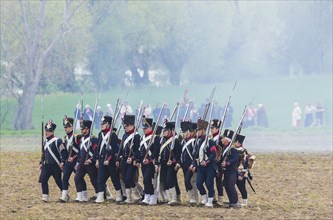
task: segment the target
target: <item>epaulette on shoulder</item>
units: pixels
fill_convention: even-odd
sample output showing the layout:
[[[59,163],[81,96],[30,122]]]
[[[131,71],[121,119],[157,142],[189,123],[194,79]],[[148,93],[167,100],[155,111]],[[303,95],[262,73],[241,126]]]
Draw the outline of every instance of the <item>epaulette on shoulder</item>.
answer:
[[[92,136],[91,134],[91,138],[97,138],[97,136],[93,134]]]
[[[79,139],[81,139],[82,135],[80,134],[74,134],[74,139],[76,143]]]

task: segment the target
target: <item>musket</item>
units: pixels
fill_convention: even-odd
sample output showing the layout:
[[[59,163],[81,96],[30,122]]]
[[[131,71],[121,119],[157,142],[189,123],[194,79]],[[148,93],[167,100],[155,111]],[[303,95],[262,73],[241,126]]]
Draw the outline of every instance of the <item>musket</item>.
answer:
[[[78,107],[81,102],[83,102],[83,95],[78,102],[77,107],[76,105],[76,109],[73,125],[72,124],[73,128],[73,139],[75,134],[76,128],[76,127],[78,116]],[[69,146],[69,158],[72,154],[73,144],[74,140],[73,140],[71,144]]]
[[[160,119],[161,116],[165,106],[165,105],[164,103],[160,111],[157,119],[156,124],[153,131],[151,138],[149,141],[148,145],[144,158],[144,160],[146,160],[148,156],[149,151],[155,136],[157,129]]]
[[[206,104],[204,114],[203,112],[202,120],[205,120],[206,117],[208,112],[214,96],[216,90],[216,86],[215,86],[212,91],[209,99],[209,102]]]
[[[121,104],[120,107],[114,116],[114,117],[111,124],[110,129],[110,135],[108,141],[107,146],[110,146],[111,145],[111,141],[113,130],[114,127],[117,121],[118,117],[120,113],[121,108],[123,104]],[[105,161],[107,158],[108,157],[105,157]]]
[[[179,103],[180,102],[177,102],[175,107],[170,117],[169,121],[172,121],[173,118],[177,109],[178,109]]]
[[[123,146],[123,137],[122,140],[120,144],[119,149],[117,153],[117,158],[121,157],[120,156],[120,153]],[[141,110],[143,102],[143,100],[141,100],[139,108],[138,117],[141,113]],[[119,126],[119,130],[118,128],[117,134],[118,136],[120,128],[123,123],[123,122],[122,120]],[[131,141],[131,145],[129,146],[132,146],[132,142],[134,141],[134,135],[132,140]],[[134,134],[135,136],[135,132],[134,130]],[[136,126],[135,129],[137,128]]]
[[[135,134],[136,134],[140,126],[141,122],[145,109],[145,107],[142,108],[143,100],[141,100],[140,108],[138,114],[138,118],[136,122],[136,124],[134,128],[134,134],[132,139],[131,140],[130,146],[129,149],[129,153],[128,158],[130,158],[131,157],[132,149],[134,141]]]
[[[204,143],[205,147],[203,150],[205,151],[206,147],[209,145],[209,141],[208,141],[209,139],[210,129],[211,131],[210,127],[212,118],[212,114],[214,107],[214,103],[213,101],[211,111],[209,117],[208,123],[209,121],[209,123],[206,129],[206,135],[203,145]],[[203,152],[203,156],[202,161],[205,161],[205,152]]]
[[[41,181],[42,177],[42,172],[44,164],[45,157],[44,152],[44,148],[43,150],[44,144],[44,120],[43,103],[43,99],[41,96],[41,112],[42,116],[41,125],[41,162],[42,168],[41,166],[41,171],[38,181],[39,183],[43,182]]]
[[[178,124],[177,121],[178,123],[179,114],[180,106],[179,108],[179,103],[177,103],[177,113],[175,123],[175,127],[173,131],[172,141],[171,145],[169,149],[169,159],[168,161],[172,160],[171,159],[172,151],[174,148],[176,136],[176,129]]]
[[[192,100],[191,103],[190,101],[187,107],[183,118],[182,121],[185,121],[190,108],[192,104]]]
[[[231,93],[225,106],[223,114],[221,118],[221,125],[219,131],[218,137],[222,136],[221,135],[221,133],[223,129],[223,127],[225,120],[228,109],[229,108],[230,100],[234,92],[235,88],[237,84],[237,81],[236,81],[233,87],[232,93]]]
[[[88,160],[89,156],[89,150],[91,143],[91,138],[94,126],[95,117],[96,115],[96,111],[98,103],[99,99],[100,101],[101,95],[102,87],[101,85],[99,96],[96,100],[95,103],[94,111],[93,115],[92,122],[89,132],[89,136],[88,145],[87,144],[88,148],[87,149],[86,160]]]
[[[243,122],[247,109],[248,106],[246,105],[243,111],[243,113],[241,117],[240,121],[233,135],[232,139],[225,150],[224,151],[222,155],[222,157],[226,154],[234,143],[236,138],[237,134],[239,134],[240,131],[243,124]],[[226,156],[223,161],[226,162],[227,158],[227,156]]]

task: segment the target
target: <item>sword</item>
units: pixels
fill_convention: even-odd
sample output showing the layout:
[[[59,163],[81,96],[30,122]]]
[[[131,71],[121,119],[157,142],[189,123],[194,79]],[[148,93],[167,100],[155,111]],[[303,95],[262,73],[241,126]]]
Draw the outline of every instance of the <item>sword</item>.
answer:
[[[256,192],[252,185],[251,181],[247,178],[249,177],[246,177],[246,178],[248,182],[248,183],[255,194],[256,194]]]

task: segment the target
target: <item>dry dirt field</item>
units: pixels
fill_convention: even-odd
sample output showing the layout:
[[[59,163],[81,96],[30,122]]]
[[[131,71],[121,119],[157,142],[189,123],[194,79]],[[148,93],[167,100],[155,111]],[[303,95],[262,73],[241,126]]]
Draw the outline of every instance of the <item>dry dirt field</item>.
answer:
[[[41,186],[37,182],[39,173],[38,162],[40,156],[39,152],[33,151],[2,151],[0,155],[1,161],[0,192],[1,219],[169,219],[173,218],[184,219],[333,219],[333,192],[332,153],[313,154],[309,153],[281,153],[257,154],[257,162],[252,171],[254,177],[253,185],[258,194],[254,194],[248,186],[248,207],[239,209],[215,208],[211,209],[200,207],[187,207],[187,197],[184,190],[181,172],[178,173],[182,192],[182,206],[172,207],[165,205],[151,207],[136,205],[118,205],[111,202],[98,205],[91,203],[79,204],[72,202],[65,204],[56,202],[60,197],[60,193],[53,179],[49,180],[51,202],[45,203],[41,201]],[[71,199],[75,198],[75,189],[72,175],[70,191]],[[90,195],[93,195],[91,183],[87,181]],[[107,184],[112,188],[110,179]],[[228,200],[225,195],[224,201]]]

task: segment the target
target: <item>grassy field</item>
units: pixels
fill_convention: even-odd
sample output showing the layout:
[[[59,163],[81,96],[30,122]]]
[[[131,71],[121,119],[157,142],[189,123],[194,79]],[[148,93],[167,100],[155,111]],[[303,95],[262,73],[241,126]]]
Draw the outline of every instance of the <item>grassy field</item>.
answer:
[[[315,104],[320,103],[326,108],[325,117],[325,126],[331,127],[332,123],[332,77],[312,77],[297,79],[272,79],[250,80],[245,81],[239,80],[231,101],[234,111],[234,127],[239,119],[244,106],[254,98],[254,105],[261,103],[265,106],[271,130],[279,130],[291,130],[291,112],[295,101],[299,103],[303,111],[305,105],[309,102]],[[153,108],[158,103],[165,101],[169,103],[170,109],[174,108],[176,102],[182,98],[185,89],[187,89],[189,98],[198,106],[208,98],[214,85],[200,84],[193,84],[176,87],[171,86],[162,88],[154,88],[150,87],[134,89],[122,89],[118,88],[103,92],[99,104],[105,112],[107,102],[111,103],[114,108],[117,98],[127,100],[131,105],[134,110],[141,100],[146,104],[151,104]],[[64,114],[73,115],[77,103],[82,94],[57,93],[55,94],[44,95],[44,114],[46,119],[52,118],[56,123],[61,124]],[[11,131],[16,106],[13,100],[1,100],[1,105],[2,111],[9,106],[9,114],[1,128],[1,134],[6,135],[17,134]],[[223,106],[231,92],[234,82],[217,84],[217,90],[215,96],[215,100]],[[36,134],[39,132],[41,116],[40,105],[40,95],[35,98],[35,106],[33,114],[33,121],[36,131],[20,132],[19,135],[29,135],[32,133]],[[90,104],[93,109],[98,93],[84,93],[84,104]]]
[[[187,197],[185,193],[182,172],[177,173],[182,193],[182,206],[172,207],[165,205],[160,205],[152,207],[148,207],[137,205],[120,205],[110,202],[98,205],[91,203],[78,204],[73,202],[65,204],[56,202],[61,195],[52,178],[49,180],[51,201],[47,203],[41,202],[41,188],[37,181],[40,172],[38,167],[39,153],[35,152],[11,152],[1,151],[1,163],[0,187],[1,195],[0,201],[1,213],[1,219],[169,219],[173,218],[184,219],[333,219],[332,162],[332,154],[257,154],[257,162],[252,171],[254,176],[253,184],[258,194],[254,194],[248,186],[248,207],[240,209],[233,209],[219,208],[209,209],[201,207],[187,207]],[[69,189],[71,198],[75,199],[75,189],[72,175]],[[93,194],[91,185],[87,178],[88,194]],[[112,183],[108,180],[109,187],[113,190]],[[228,197],[224,196],[224,202]]]

